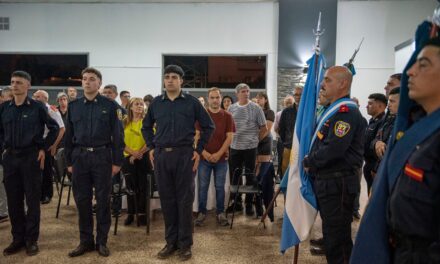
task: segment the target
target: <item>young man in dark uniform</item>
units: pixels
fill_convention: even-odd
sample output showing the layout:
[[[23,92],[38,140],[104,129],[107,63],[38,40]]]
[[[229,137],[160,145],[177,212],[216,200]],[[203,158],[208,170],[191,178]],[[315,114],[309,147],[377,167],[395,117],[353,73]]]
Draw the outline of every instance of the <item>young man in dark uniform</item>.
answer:
[[[322,223],[323,234],[326,256],[328,263],[347,263],[350,257],[352,246],[351,229],[354,201],[360,187],[359,180],[359,171],[363,162],[363,137],[366,125],[356,103],[351,100],[349,96],[352,79],[352,75],[348,68],[341,66],[333,66],[326,71],[322,84],[323,96],[328,99],[331,103],[327,111],[319,120],[311,150],[304,160],[304,169],[310,173],[314,183],[314,189],[318,202]]]
[[[69,257],[75,257],[96,249],[101,256],[108,256],[110,252],[106,245],[111,222],[110,205],[110,196],[112,184],[112,176],[119,172],[122,163],[124,144],[122,122],[121,124],[122,114],[118,107],[117,103],[99,94],[98,90],[102,81],[102,74],[94,68],[87,68],[82,71],[82,84],[85,96],[69,103],[68,112],[67,128],[65,138],[65,152],[68,171],[72,173],[72,188],[79,215],[80,243],[78,247],[69,253]],[[97,204],[96,209],[97,226],[96,243],[93,234],[93,220],[92,207],[93,189],[94,187]]]
[[[416,63],[407,71],[409,94],[409,98],[418,103],[422,108],[418,115],[413,115],[413,127],[419,126],[416,131],[410,128],[404,133],[397,133],[396,140],[401,141],[414,138],[413,142],[417,145],[405,152],[398,152],[398,154],[407,157],[405,164],[400,168],[400,172],[395,185],[389,197],[387,221],[390,232],[393,263],[440,263],[440,162],[440,124],[440,39],[436,38],[427,42],[419,54]],[[391,152],[398,151],[397,146]],[[422,130],[433,130],[428,132]],[[390,166],[396,164],[391,162]]]
[[[369,95],[368,99],[367,112],[371,117],[368,123],[368,125],[365,131],[364,156],[365,162],[363,170],[364,177],[367,183],[367,189],[369,195],[373,181],[372,169],[373,170],[375,169],[375,165],[377,161],[377,157],[375,153],[375,140],[377,132],[381,125],[383,121],[385,115],[385,111],[387,104],[387,99],[385,95],[380,93],[374,93]]]
[[[194,198],[194,175],[199,163],[200,156],[214,129],[214,124],[206,110],[195,97],[182,92],[181,86],[183,82],[184,71],[177,65],[168,65],[164,71],[164,78],[165,92],[153,100],[143,121],[142,133],[150,150],[150,159],[154,165],[155,172],[165,224],[165,237],[167,245],[156,256],[161,259],[169,258],[178,249],[179,259],[183,261],[191,258],[192,234],[192,205]],[[193,148],[196,121],[198,121],[201,131],[200,139],[196,149]],[[153,133],[154,124],[157,132]]]
[[[31,84],[31,76],[25,71],[15,71],[11,77],[11,88],[14,97],[11,101],[7,101],[0,105],[0,141],[3,146],[4,183],[7,195],[8,209],[12,227],[13,242],[3,251],[4,256],[16,253],[25,246],[27,255],[35,255],[39,251],[37,243],[39,235],[40,215],[40,203],[42,183],[42,171],[45,159],[45,150],[54,143],[58,133],[58,124],[49,116],[45,105],[26,96]],[[45,141],[43,137],[45,125],[49,131]],[[27,212],[25,212],[23,200],[24,196],[26,200]]]

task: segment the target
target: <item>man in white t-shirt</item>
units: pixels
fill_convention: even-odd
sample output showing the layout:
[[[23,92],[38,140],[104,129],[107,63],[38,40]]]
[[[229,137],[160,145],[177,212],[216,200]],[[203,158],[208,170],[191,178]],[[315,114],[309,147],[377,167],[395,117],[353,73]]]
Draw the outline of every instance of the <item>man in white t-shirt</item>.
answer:
[[[57,137],[53,145],[49,146],[45,153],[46,154],[45,163],[43,174],[41,204],[49,204],[53,195],[53,176],[52,174],[53,158],[56,153],[58,144],[60,143],[63,137],[65,130],[64,124],[60,113],[56,107],[48,104],[49,99],[49,95],[46,91],[42,90],[38,90],[33,94],[33,98],[38,101],[42,102],[47,107],[48,111],[50,117],[56,121],[59,127],[59,132]],[[48,133],[48,129],[46,126],[43,137],[46,138]]]
[[[231,184],[236,185],[239,181],[243,166],[245,167],[247,185],[252,185],[255,180],[250,173],[254,173],[257,151],[257,147],[259,142],[265,135],[267,131],[266,121],[263,110],[256,104],[249,100],[250,90],[249,86],[244,83],[236,85],[236,96],[238,101],[229,107],[229,111],[232,115],[235,122],[236,129],[231,146],[230,159],[230,170]],[[254,214],[251,195],[247,195],[245,200],[246,204],[246,214],[250,216]],[[237,203],[235,206],[235,210],[239,211],[243,209],[242,204],[241,197],[237,197]],[[235,205],[231,205],[228,209],[228,211],[232,211]]]

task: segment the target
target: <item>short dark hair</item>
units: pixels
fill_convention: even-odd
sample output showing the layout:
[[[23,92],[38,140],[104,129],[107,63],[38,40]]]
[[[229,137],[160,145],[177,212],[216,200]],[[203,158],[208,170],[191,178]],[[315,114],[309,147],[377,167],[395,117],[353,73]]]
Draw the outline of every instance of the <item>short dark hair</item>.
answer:
[[[369,95],[368,99],[373,99],[373,100],[381,102],[385,104],[386,107],[387,103],[387,99],[385,95],[381,93],[374,93]]]
[[[401,94],[400,93],[400,87],[396,87],[392,89],[389,93],[389,95]]]
[[[31,83],[31,78],[30,74],[26,72],[21,70],[16,70],[18,71],[14,71],[11,75],[11,77],[18,77],[23,78],[27,80]]]
[[[91,73],[95,74],[102,82],[102,75],[100,71],[92,67],[88,67],[84,69],[83,69],[81,73],[81,77],[82,76],[86,73]]]
[[[389,77],[395,79],[396,79],[400,81],[401,81],[402,74],[400,73],[396,73],[394,74],[393,74]]]
[[[125,90],[123,91],[121,91],[119,95],[121,97],[124,95],[128,93],[129,95],[130,92]]]
[[[184,72],[182,68],[180,66],[176,65],[169,65],[165,67],[164,71],[164,75],[169,73],[173,73],[178,74],[182,79],[184,75]]]
[[[117,90],[117,86],[113,84],[107,84],[109,85],[105,85],[103,89],[110,89],[116,94],[118,94]]]
[[[147,102],[152,102],[154,98],[151,94],[147,94],[149,95],[145,95],[143,98],[143,101],[145,102],[149,101]]]

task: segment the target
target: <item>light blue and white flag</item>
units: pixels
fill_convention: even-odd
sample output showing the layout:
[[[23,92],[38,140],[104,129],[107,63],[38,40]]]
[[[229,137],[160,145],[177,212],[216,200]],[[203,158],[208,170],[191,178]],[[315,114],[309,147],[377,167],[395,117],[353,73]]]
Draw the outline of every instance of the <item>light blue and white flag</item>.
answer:
[[[321,81],[324,73],[325,61],[324,56],[314,54],[311,59],[307,62],[309,66],[308,74],[297,115],[288,170],[286,172],[281,183],[280,187],[286,194],[286,201],[282,229],[280,250],[283,254],[289,248],[297,245],[308,238],[311,229],[315,221],[317,213],[317,204],[310,178],[304,171],[302,162],[305,156],[308,154],[315,126],[317,99]]]

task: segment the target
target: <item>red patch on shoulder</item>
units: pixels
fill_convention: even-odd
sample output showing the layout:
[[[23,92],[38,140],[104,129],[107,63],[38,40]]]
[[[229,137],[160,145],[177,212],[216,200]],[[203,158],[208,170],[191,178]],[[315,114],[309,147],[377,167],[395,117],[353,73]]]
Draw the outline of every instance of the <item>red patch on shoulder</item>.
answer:
[[[349,112],[349,109],[347,105],[341,105],[338,112],[343,113],[345,113]]]

